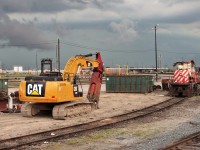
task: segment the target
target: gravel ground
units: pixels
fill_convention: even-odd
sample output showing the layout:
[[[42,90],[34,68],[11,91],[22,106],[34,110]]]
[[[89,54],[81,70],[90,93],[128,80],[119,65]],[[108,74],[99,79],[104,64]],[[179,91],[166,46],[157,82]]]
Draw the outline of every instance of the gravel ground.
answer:
[[[66,149],[71,150],[81,149],[84,150],[93,150],[91,149],[100,150],[122,150],[120,149],[127,150],[156,150],[167,146],[183,137],[196,132],[200,131],[200,97],[193,97],[179,105],[168,110],[153,114],[151,116],[147,117],[137,120],[128,122],[115,128],[98,131],[87,135],[70,139],[63,140],[58,142],[53,142],[45,144],[35,147],[31,147],[31,149],[35,148],[44,150],[48,149],[49,150],[57,149],[62,150]]]
[[[149,93],[145,94],[127,93],[106,93],[105,90],[105,85],[106,84],[102,85],[102,89],[100,97],[100,109],[95,110],[90,113],[72,118],[68,118],[65,120],[53,120],[51,114],[52,113],[40,115],[33,117],[29,118],[23,117],[18,113],[11,113],[0,114],[0,139],[5,139],[14,137],[18,136],[27,135],[27,134],[40,132],[48,130],[60,128],[74,125],[97,120],[106,118],[134,110],[142,109],[142,108],[146,107],[159,103],[168,99],[169,97],[161,95],[166,93]],[[88,85],[83,88],[88,89]],[[83,96],[86,97],[86,91]],[[13,91],[17,89],[12,89],[8,91],[14,90]]]
[[[118,126],[115,128],[97,131],[84,136],[76,137],[55,142],[46,142],[41,145],[28,147],[25,149],[55,150],[53,149],[64,150],[75,150],[79,149],[86,150],[122,150],[156,150],[167,146],[185,136],[200,131],[200,97],[193,97],[179,105],[168,110],[163,111],[141,119],[130,121]],[[29,132],[35,132],[65,126],[76,124],[77,122],[81,123],[90,120],[94,120],[98,118],[102,118],[133,110],[139,109],[167,99],[169,97],[163,96],[167,93],[159,91],[147,94],[137,94],[105,93],[105,86],[102,86],[101,101],[101,109],[83,117],[79,117],[63,121],[55,121],[49,116],[44,116],[33,118],[24,118],[19,114],[4,114],[0,113],[0,127],[1,129],[0,134],[1,138],[15,137],[16,136],[25,134]],[[15,91],[17,89],[11,89]]]
[[[166,147],[170,145],[174,142],[179,140],[180,139],[189,135],[200,131],[200,107],[199,103],[200,101],[200,97],[194,97],[187,102],[182,105],[175,107],[169,111],[165,111],[164,114],[162,115],[166,115],[166,117],[163,121],[169,120],[172,124],[172,122],[177,122],[175,126],[176,127],[171,127],[170,124],[166,130],[155,136],[147,139],[135,145],[130,146],[123,149],[129,150],[133,150],[131,149],[138,150],[155,150],[160,149]],[[168,113],[167,116],[165,113]]]
[[[166,147],[170,145],[174,142],[193,133],[198,132],[200,131],[200,117],[197,117],[188,122],[184,122],[182,123],[176,128],[170,131],[170,130],[165,131],[167,132],[161,133],[161,134],[157,136],[146,140],[135,146],[132,146],[128,148],[124,148],[124,150],[133,150],[131,149],[138,150],[155,150],[160,149]]]

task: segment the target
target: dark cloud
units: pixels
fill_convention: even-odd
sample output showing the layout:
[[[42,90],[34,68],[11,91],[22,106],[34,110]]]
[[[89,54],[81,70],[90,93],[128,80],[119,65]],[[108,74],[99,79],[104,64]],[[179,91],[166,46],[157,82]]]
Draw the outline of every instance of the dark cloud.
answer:
[[[188,0],[190,1],[186,0],[159,0],[159,2],[166,4],[169,6],[173,6],[173,5],[189,2],[187,3],[195,2],[199,2],[199,0]]]
[[[54,18],[52,21],[54,30],[55,30],[58,37],[62,38],[66,36],[67,35],[67,31],[68,29],[61,24],[59,24]]]
[[[32,13],[37,12],[44,12],[42,13],[49,12],[58,12],[63,11],[69,9],[80,9],[86,7],[82,4],[85,4],[84,1],[68,0],[69,1],[61,0],[13,0],[0,0],[0,9],[5,12],[8,13],[12,13],[19,12],[17,13],[30,12]]]
[[[116,22],[111,22],[110,26],[115,33],[119,34],[120,38],[126,41],[130,41],[137,37],[138,36],[137,34],[137,30],[136,32],[135,27],[134,22],[133,22],[130,20],[123,20],[123,21],[118,23]]]
[[[115,6],[115,4],[124,2],[121,0],[109,0],[111,1],[103,0],[49,0],[0,0],[0,41],[8,41],[2,45],[9,46],[23,47],[30,50],[33,49],[39,49],[46,50],[51,49],[52,45],[48,44],[34,44],[37,43],[41,43],[44,41],[49,41],[48,39],[42,31],[42,27],[39,28],[33,23],[38,21],[38,18],[34,17],[32,21],[26,20],[25,18],[21,18],[22,22],[16,20],[12,20],[9,16],[10,13],[32,13],[30,14],[39,13],[45,13],[45,14],[64,11],[74,9],[80,10],[89,7],[95,7],[99,9],[104,9]],[[56,32],[59,37],[64,37],[67,33],[67,28],[62,26],[54,20],[52,20],[53,25]]]
[[[91,0],[91,3],[101,9],[106,9],[104,8],[108,9],[106,8],[111,8],[115,7],[116,4],[121,4],[125,1],[123,0]]]
[[[29,13],[40,12],[44,13],[59,12],[74,9],[84,9],[88,7],[89,6],[94,6],[101,9],[104,8],[110,8],[114,7],[117,3],[122,3],[125,1],[123,0],[80,0],[0,0],[0,10],[1,10],[7,13],[17,13],[15,12],[22,13],[26,12]]]
[[[0,15],[0,40],[8,42],[4,43],[4,46],[10,46],[23,47],[31,50],[32,49],[38,49],[47,50],[51,49],[51,45],[49,44],[44,44],[45,41],[49,41],[49,40],[34,24],[34,23],[29,21],[28,23],[20,23],[20,22],[16,20],[12,20],[5,14],[1,12]]]
[[[189,12],[188,14],[188,12],[184,12],[177,14],[170,15],[164,16],[160,16],[154,17],[140,21],[141,22],[144,24],[155,24],[155,22],[163,24],[187,24],[197,22],[200,20],[200,15],[199,17],[200,11],[199,9],[194,10]]]
[[[196,10],[198,11],[194,11],[189,13],[185,13],[173,16],[169,16],[164,19],[160,19],[163,21],[161,22],[170,23],[177,23],[186,24],[199,21],[200,19],[200,15],[199,17],[200,11],[200,10]]]

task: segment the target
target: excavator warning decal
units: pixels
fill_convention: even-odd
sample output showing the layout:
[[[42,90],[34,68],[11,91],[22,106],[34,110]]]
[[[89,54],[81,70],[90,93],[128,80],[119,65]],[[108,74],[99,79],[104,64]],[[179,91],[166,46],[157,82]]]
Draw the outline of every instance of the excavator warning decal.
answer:
[[[74,85],[73,90],[74,88],[73,94],[74,92],[74,97],[80,97],[81,96],[78,88],[78,85]]]
[[[33,96],[44,97],[45,93],[45,83],[43,82],[26,82],[26,96]]]
[[[92,67],[92,63],[88,61],[86,61],[87,65],[87,67]]]

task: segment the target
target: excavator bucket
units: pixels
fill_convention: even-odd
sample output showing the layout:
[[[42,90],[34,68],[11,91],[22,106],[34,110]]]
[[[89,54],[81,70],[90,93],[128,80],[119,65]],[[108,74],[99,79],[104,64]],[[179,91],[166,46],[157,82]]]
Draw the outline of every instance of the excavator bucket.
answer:
[[[99,107],[99,99],[101,87],[103,74],[103,61],[102,61],[100,53],[97,53],[96,56],[96,60],[98,60],[99,64],[100,65],[96,68],[94,68],[91,78],[90,84],[88,92],[87,97],[89,101],[94,103],[95,104],[95,108],[98,109]]]

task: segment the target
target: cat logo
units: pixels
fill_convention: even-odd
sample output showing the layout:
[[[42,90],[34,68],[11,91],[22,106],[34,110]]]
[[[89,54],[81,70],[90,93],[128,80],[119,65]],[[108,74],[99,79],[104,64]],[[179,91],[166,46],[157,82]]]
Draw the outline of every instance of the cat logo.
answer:
[[[42,97],[44,96],[45,83],[43,82],[38,82],[40,83],[36,82],[27,82],[26,85],[26,96],[41,96],[39,97],[43,96]]]

